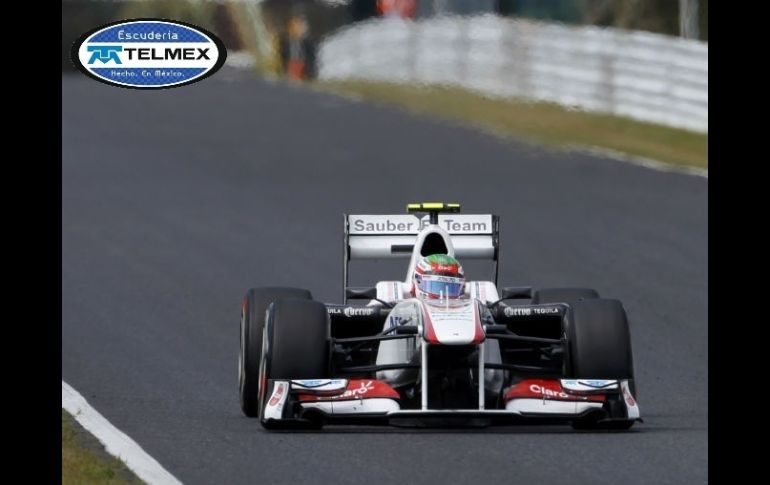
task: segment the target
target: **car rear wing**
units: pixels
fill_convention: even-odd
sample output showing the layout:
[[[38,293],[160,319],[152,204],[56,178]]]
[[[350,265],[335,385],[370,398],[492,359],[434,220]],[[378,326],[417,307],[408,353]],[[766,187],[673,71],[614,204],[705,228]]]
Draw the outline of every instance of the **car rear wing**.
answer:
[[[490,214],[435,213],[421,217],[411,214],[391,214],[387,215],[357,214],[344,214],[344,287],[348,286],[348,262],[354,259],[410,258],[418,233],[433,220],[450,235],[457,259],[474,259],[489,260],[495,262],[495,285],[497,281],[499,265],[499,216]]]

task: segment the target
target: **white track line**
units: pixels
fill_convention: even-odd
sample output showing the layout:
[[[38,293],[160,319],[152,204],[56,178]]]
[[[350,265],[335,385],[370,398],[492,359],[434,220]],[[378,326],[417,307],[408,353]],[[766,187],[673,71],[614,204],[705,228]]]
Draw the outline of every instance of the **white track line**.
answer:
[[[95,436],[105,447],[107,452],[121,460],[142,480],[151,485],[159,484],[164,485],[181,485],[180,481],[163,468],[157,461],[148,454],[133,440],[114,426],[88,403],[83,396],[62,380],[62,408],[69,412],[84,428]]]

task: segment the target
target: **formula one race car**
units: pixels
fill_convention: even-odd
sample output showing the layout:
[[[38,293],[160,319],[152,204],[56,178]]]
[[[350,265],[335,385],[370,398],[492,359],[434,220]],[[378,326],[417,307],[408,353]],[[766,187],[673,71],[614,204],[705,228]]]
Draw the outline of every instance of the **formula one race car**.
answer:
[[[532,289],[528,287],[497,287],[499,260],[499,220],[498,216],[461,214],[459,204],[427,203],[407,205],[408,215],[345,215],[343,304],[314,302],[308,290],[288,288],[258,288],[249,290],[243,300],[240,329],[239,386],[242,411],[249,417],[258,417],[265,429],[311,428],[329,424],[386,424],[406,426],[485,425],[542,422],[570,422],[575,429],[628,429],[641,418],[636,401],[630,335],[625,311],[620,301],[600,298],[596,290],[579,288]],[[410,257],[405,281],[381,281],[370,287],[348,287],[349,262],[354,259]],[[494,262],[494,281],[465,281],[458,259],[487,259]],[[426,213],[421,219],[411,213]],[[354,305],[349,300],[366,300]]]

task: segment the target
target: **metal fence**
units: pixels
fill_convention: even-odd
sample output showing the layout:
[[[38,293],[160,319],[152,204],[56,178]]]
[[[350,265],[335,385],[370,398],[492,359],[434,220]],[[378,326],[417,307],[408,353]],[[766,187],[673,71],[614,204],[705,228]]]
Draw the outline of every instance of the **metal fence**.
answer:
[[[396,19],[376,19],[352,25],[329,36],[320,43],[318,57],[318,74],[320,79],[357,79],[409,83],[454,85],[500,97],[515,97],[554,102],[591,111],[604,112],[701,132],[708,132],[708,43],[644,32],[585,26],[578,27],[503,18],[492,15],[470,17],[442,17],[413,22]]]

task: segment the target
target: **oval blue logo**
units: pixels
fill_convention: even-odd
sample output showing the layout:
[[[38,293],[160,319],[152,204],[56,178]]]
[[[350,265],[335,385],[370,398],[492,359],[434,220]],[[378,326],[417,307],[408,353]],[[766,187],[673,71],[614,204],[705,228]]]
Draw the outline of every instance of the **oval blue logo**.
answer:
[[[224,64],[227,54],[223,42],[212,33],[190,24],[164,19],[131,19],[104,25],[81,36],[73,45],[71,56],[74,64],[87,75],[103,83],[126,88],[145,89],[159,89],[177,87],[199,81],[213,74]]]

